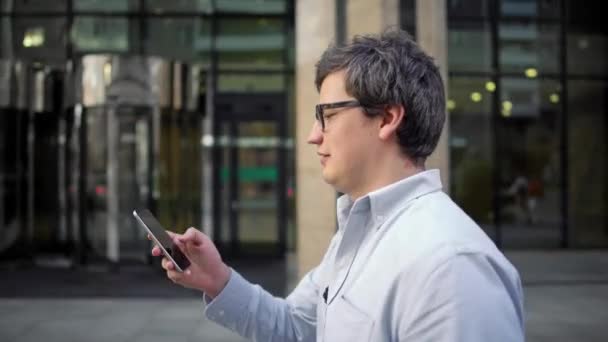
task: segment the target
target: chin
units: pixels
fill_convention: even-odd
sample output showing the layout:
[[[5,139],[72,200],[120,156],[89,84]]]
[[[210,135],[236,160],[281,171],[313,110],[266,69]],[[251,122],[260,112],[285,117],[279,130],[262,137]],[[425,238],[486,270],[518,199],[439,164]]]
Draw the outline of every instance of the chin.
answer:
[[[338,192],[342,192],[343,194],[343,187],[338,183],[339,178],[336,174],[323,171],[323,179],[328,185],[332,186],[333,189]]]
[[[322,177],[325,182],[330,185],[334,186],[335,184],[336,179],[335,175],[326,168],[322,170]]]

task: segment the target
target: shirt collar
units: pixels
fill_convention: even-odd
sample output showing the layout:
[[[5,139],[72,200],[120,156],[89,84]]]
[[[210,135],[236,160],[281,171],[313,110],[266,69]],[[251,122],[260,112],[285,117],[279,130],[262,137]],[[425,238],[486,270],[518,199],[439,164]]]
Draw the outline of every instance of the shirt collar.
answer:
[[[371,215],[373,226],[378,226],[396,209],[402,206],[406,203],[423,195],[441,190],[442,186],[440,175],[440,171],[436,169],[432,169],[415,174],[377,190],[373,191],[353,202],[348,195],[344,195],[337,199],[337,212],[340,229],[352,211],[368,211]]]

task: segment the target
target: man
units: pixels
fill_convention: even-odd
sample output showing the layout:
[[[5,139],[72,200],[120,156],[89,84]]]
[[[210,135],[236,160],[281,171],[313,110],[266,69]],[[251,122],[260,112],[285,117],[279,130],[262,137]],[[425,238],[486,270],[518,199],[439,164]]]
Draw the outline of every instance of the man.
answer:
[[[445,119],[445,98],[441,77],[434,63],[405,32],[393,30],[378,36],[359,36],[348,46],[327,48],[317,65],[316,82],[321,102],[316,107],[316,120],[307,142],[316,145],[324,180],[344,195],[337,200],[338,228],[321,263],[304,277],[294,291],[285,299],[273,297],[261,288],[246,281],[236,272],[224,264],[212,241],[198,230],[191,228],[183,235],[174,235],[174,239],[193,263],[184,274],[175,272],[171,263],[163,260],[168,277],[178,284],[203,291],[207,305],[205,314],[211,320],[255,341],[494,341],[524,341],[522,291],[518,273],[477,225],[442,192],[439,171],[425,170],[424,161],[436,147]],[[152,254],[161,255],[156,247]]]

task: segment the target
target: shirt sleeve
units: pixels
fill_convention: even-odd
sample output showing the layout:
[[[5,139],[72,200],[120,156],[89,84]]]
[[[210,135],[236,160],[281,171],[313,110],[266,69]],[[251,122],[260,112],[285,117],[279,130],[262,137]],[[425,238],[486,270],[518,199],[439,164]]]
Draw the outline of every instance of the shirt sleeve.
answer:
[[[414,290],[418,297],[406,311],[399,325],[399,341],[478,342],[486,341],[505,342],[513,342],[524,341],[523,307],[521,283],[515,270],[505,259],[504,263],[492,259],[482,254],[466,253],[453,256],[436,267],[424,281],[414,285],[408,291]]]
[[[231,270],[230,280],[220,294],[212,300],[205,295],[206,308],[204,313],[208,319],[253,341],[314,341],[316,337],[316,301],[319,290],[314,281],[314,270],[308,273],[297,286],[287,299],[279,298],[273,296],[259,286],[250,283],[235,271]]]

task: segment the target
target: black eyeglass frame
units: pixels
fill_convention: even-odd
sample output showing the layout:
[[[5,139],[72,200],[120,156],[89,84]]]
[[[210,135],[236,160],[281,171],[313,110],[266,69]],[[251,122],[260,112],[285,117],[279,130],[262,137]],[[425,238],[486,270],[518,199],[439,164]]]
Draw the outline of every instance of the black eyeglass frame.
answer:
[[[365,107],[357,100],[347,100],[349,101],[344,101],[329,103],[317,104],[315,107],[315,116],[316,120],[320,123],[322,131],[326,130],[325,129],[325,125],[324,110],[329,109],[342,108],[346,108]]]

